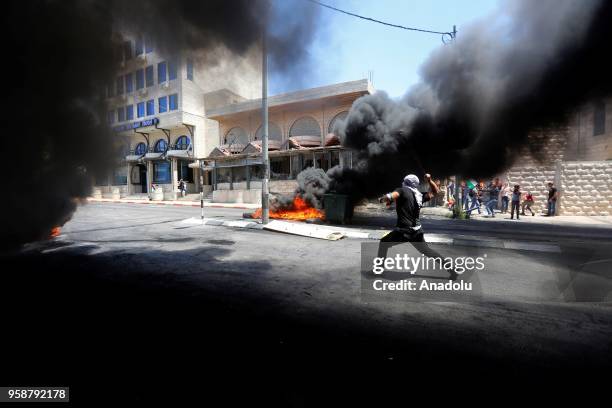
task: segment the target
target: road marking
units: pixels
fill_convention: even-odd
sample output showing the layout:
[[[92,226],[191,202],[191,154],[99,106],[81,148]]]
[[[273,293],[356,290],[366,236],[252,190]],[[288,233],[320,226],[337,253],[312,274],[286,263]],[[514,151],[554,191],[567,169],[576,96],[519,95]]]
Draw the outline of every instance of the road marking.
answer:
[[[525,250],[543,252],[550,252],[561,253],[561,249],[558,245],[542,243],[532,242],[505,241],[504,244],[504,248],[506,249]]]
[[[193,217],[181,221],[177,224],[220,226],[237,228],[266,229],[287,232],[292,228],[299,230],[299,235],[309,236],[328,239],[328,234],[338,233],[348,238],[361,239],[379,240],[385,231],[379,230],[373,231],[361,230],[323,225],[313,225],[302,223],[273,220],[279,226],[270,228],[261,224],[260,222],[243,220],[224,220],[213,218],[201,218]],[[476,237],[472,239],[456,239],[449,235],[443,234],[425,234],[425,241],[429,243],[489,248],[558,253],[562,252],[560,246],[555,244],[540,242],[494,240],[488,237]],[[288,226],[279,224],[292,224]]]

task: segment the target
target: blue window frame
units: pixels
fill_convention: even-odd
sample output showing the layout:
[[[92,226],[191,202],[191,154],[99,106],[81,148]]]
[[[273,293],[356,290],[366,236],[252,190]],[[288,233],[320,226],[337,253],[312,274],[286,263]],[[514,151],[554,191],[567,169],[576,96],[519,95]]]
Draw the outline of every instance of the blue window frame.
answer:
[[[163,97],[158,98],[158,113],[163,113],[167,111],[168,109],[168,107],[167,102],[168,104],[167,96],[163,96]]]
[[[186,61],[186,78],[189,80],[193,81],[193,60],[190,58],[189,57]]]
[[[155,183],[170,183],[171,178],[170,177],[170,163],[166,161],[154,161],[153,166],[153,179]]]
[[[140,36],[138,36],[135,42],[135,55],[137,56],[143,54],[144,50],[144,46],[142,37]]]
[[[122,76],[120,76],[116,78],[116,85],[117,95],[122,95],[124,92],[124,77]]]
[[[144,88],[144,70],[142,69],[140,69],[136,71],[136,89],[140,89]]]
[[[137,155],[144,155],[146,152],[146,147],[145,143],[141,142],[142,143],[138,143],[135,149],[134,154]]]
[[[156,143],[154,147],[154,152],[158,153],[162,153],[166,151],[167,149],[167,141],[164,139],[159,139]]]
[[[130,41],[125,41],[123,44],[124,58],[126,61],[131,59],[133,57],[132,46],[132,42]]]
[[[125,85],[126,93],[130,93],[133,92],[133,85],[134,87],[133,78],[133,73],[129,73],[125,75]]]
[[[187,150],[190,144],[190,139],[188,136],[184,135],[178,138],[176,142],[176,149],[179,150]]]
[[[109,110],[107,114],[107,120],[109,124],[113,124],[115,121],[115,111],[113,110]]]
[[[165,62],[162,62],[158,63],[158,83],[162,83],[166,81],[167,77],[167,63]]]
[[[175,61],[168,61],[168,78],[169,80],[173,80],[177,78],[177,66]]]
[[[178,94],[171,94],[173,95],[169,95],[169,109],[170,111],[179,109],[178,108]]]
[[[149,87],[154,85],[154,70],[152,65],[146,67],[145,72],[146,87]]]
[[[143,102],[141,102],[137,104],[137,117],[140,118],[145,116],[145,103]]]
[[[133,105],[129,105],[125,107],[125,110],[126,120],[133,120],[134,118],[134,116]]]
[[[118,122],[122,122],[125,121],[125,108],[123,107],[119,107],[117,110],[117,114]]]
[[[154,115],[155,113],[154,106],[155,104],[153,99],[146,101],[146,114],[147,116]]]

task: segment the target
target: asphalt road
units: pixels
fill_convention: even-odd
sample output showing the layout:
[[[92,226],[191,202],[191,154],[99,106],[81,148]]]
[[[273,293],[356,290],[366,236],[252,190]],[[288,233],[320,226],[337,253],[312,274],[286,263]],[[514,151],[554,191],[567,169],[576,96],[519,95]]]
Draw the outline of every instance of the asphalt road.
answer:
[[[11,317],[2,377],[11,383],[70,384],[74,400],[114,402],[121,399],[133,402],[222,399],[226,404],[264,401],[273,406],[308,406],[333,401],[342,403],[402,399],[402,388],[417,383],[421,390],[471,390],[480,393],[521,383],[521,391],[542,391],[607,381],[601,374],[612,369],[612,292],[610,242],[605,231],[576,226],[533,231],[516,224],[497,227],[438,219],[423,220],[428,231],[467,235],[477,241],[492,238],[557,242],[560,252],[524,251],[456,245],[430,245],[444,256],[486,256],[486,269],[462,277],[473,285],[471,292],[371,292],[373,277],[361,270],[362,240],[348,239],[332,242],[266,231],[183,224],[179,221],[199,215],[199,208],[103,203],[81,207],[57,239],[31,244],[18,253],[4,254],[1,290],[2,308]],[[207,217],[240,217],[244,210],[207,208]],[[443,274],[407,276],[416,281],[445,282]],[[373,227],[385,227],[388,218],[360,220]],[[394,282],[405,278],[406,274],[384,275]]]

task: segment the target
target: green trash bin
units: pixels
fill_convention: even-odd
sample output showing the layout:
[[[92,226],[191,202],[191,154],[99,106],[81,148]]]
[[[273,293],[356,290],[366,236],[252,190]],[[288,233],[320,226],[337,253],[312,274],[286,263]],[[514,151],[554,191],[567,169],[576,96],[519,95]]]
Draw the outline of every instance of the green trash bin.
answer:
[[[323,195],[323,204],[325,212],[325,219],[327,222],[345,224],[351,221],[353,214],[353,208],[348,195],[329,193]]]

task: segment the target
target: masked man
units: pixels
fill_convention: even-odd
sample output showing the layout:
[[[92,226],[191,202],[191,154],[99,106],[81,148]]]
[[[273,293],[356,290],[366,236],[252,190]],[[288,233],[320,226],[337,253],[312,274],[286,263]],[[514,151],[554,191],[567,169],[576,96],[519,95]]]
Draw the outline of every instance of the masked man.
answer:
[[[413,246],[427,257],[443,259],[442,256],[432,249],[428,247],[424,239],[424,234],[419,218],[420,214],[420,210],[424,202],[431,200],[439,192],[439,188],[432,180],[430,174],[425,174],[424,177],[430,188],[430,192],[420,192],[418,188],[419,186],[419,178],[413,174],[409,174],[404,178],[402,186],[393,191],[379,198],[379,202],[385,202],[388,206],[395,201],[397,216],[397,220],[396,227],[388,234],[381,239],[378,252],[378,257],[385,257],[390,246],[406,242],[414,242],[419,244]],[[449,268],[450,279],[454,281],[457,277],[457,273],[453,270]]]

